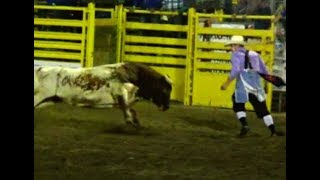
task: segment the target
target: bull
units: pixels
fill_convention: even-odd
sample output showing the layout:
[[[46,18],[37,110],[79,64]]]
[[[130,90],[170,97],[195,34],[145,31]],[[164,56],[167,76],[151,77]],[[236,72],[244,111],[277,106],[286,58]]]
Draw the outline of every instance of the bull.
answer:
[[[163,75],[146,65],[139,63],[128,62],[124,63],[109,64],[87,68],[78,68],[78,69],[63,67],[40,67],[34,70],[34,109],[35,109],[45,102],[64,102],[74,106],[82,106],[96,108],[119,108],[123,111],[125,122],[138,127],[140,124],[136,112],[132,107],[138,100],[143,99],[149,100],[155,104],[161,111],[166,111],[170,105],[170,96],[172,89],[172,82],[167,75]]]

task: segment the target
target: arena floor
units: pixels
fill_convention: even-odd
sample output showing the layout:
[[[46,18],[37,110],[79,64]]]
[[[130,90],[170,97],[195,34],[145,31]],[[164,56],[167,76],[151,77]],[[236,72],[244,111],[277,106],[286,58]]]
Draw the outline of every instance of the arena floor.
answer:
[[[286,137],[272,137],[262,121],[258,119],[252,112],[248,113],[248,120],[251,130],[245,138],[238,138],[240,125],[231,110],[203,107],[189,107],[178,104],[173,105],[167,112],[160,112],[154,105],[147,102],[139,102],[134,106],[138,114],[143,128],[137,130],[124,124],[122,113],[119,109],[96,109],[73,107],[66,104],[49,105],[35,110],[34,119],[34,145],[35,161],[34,174],[35,180],[78,180],[141,179],[215,179],[219,180],[228,179],[240,180],[269,179],[286,180]],[[286,131],[286,114],[274,114],[274,120],[277,127],[282,131]]]

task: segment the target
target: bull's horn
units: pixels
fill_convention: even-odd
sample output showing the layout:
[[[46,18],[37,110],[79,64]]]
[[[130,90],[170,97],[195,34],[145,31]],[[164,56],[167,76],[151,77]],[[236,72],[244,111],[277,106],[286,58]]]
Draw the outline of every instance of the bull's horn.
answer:
[[[174,83],[172,81],[166,73],[164,76],[167,82],[172,85]]]

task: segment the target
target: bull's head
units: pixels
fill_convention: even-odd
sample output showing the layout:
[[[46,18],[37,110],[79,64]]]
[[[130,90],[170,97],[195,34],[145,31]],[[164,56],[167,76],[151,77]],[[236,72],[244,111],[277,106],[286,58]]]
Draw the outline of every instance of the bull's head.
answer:
[[[166,75],[160,79],[160,87],[158,91],[157,96],[154,96],[152,101],[158,106],[161,111],[167,111],[165,110],[169,109],[170,101],[170,97],[172,89],[172,82],[168,76]]]
[[[117,74],[121,81],[125,82],[129,82],[140,88],[139,89],[136,96],[138,96],[151,101],[163,111],[169,109],[171,90],[172,92],[172,82],[167,75],[162,75],[158,72],[145,64],[130,62],[124,64],[121,68],[117,69]]]

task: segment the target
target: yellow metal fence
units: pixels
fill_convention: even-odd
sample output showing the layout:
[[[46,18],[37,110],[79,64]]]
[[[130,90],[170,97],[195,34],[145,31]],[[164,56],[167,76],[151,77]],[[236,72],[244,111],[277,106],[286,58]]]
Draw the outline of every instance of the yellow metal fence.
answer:
[[[128,10],[124,10],[123,17],[122,37],[123,41],[121,48],[122,48],[121,59],[120,57],[121,62],[140,62],[145,63],[160,72],[169,76],[173,80],[174,84],[173,91],[171,95],[172,99],[183,102],[185,97],[184,96],[187,63],[191,61],[190,58],[189,48],[191,47],[189,39],[186,37],[190,37],[187,24],[174,24],[146,21],[148,22],[141,22],[139,18],[144,18],[147,16],[152,16],[159,20],[164,15],[169,17],[178,15],[178,12],[164,12],[156,11],[150,14],[150,11],[142,10],[135,10],[134,12],[130,12]],[[136,15],[137,19],[133,20],[127,19],[129,13],[133,16]],[[186,19],[187,12],[181,17]],[[182,37],[177,37],[179,33]]]
[[[221,39],[235,35],[241,35],[248,39],[246,47],[249,50],[253,50],[259,52],[262,58],[266,63],[267,66],[270,72],[272,69],[274,53],[274,46],[272,42],[274,41],[274,26],[272,25],[270,30],[264,30],[233,28],[219,27],[218,24],[213,24],[213,27],[201,27],[199,22],[201,18],[208,18],[212,19],[225,18],[223,19],[234,18],[230,15],[215,15],[196,13],[195,16],[195,28],[194,55],[193,57],[194,61],[192,81],[192,101],[190,104],[195,105],[199,105],[219,107],[230,108],[232,107],[231,96],[234,90],[235,81],[227,91],[220,91],[220,85],[228,78],[231,68],[231,52],[229,52],[229,48],[224,46],[225,41]],[[267,106],[271,108],[272,92],[272,88],[271,84],[267,84],[264,82],[265,89],[267,93]],[[273,17],[267,17],[247,16],[246,19],[260,19],[264,18],[269,20]],[[199,37],[216,37],[216,39],[212,41],[205,41]],[[252,109],[251,105],[247,103],[247,109]]]
[[[274,25],[268,30],[244,29],[216,27],[214,23],[212,27],[204,27],[200,26],[201,19],[215,19],[218,25],[223,20],[233,18],[244,18],[242,17],[234,17],[230,15],[224,15],[220,12],[213,14],[209,14],[197,13],[192,7],[184,15],[188,17],[187,23],[181,25],[159,22],[133,22],[127,19],[127,13],[132,13],[138,15],[151,16],[157,15],[161,16],[165,15],[169,17],[178,16],[178,13],[172,12],[136,10],[132,12],[124,9],[123,21],[121,29],[123,29],[122,36],[122,50],[120,58],[121,62],[140,62],[148,64],[155,69],[163,74],[167,74],[172,78],[174,83],[172,95],[172,99],[183,102],[186,105],[193,105],[208,106],[228,108],[232,107],[231,100],[231,96],[233,92],[234,82],[227,91],[221,91],[220,86],[228,77],[231,67],[231,53],[228,48],[224,47],[224,42],[218,41],[204,41],[199,38],[205,36],[230,37],[233,35],[241,35],[253,41],[246,46],[247,49],[256,51],[260,53],[270,72],[272,70],[274,51]],[[264,83],[267,94],[267,106],[271,108],[272,92],[272,85]],[[187,36],[178,37],[180,36],[169,37],[157,32],[172,32],[185,33]],[[246,20],[263,19],[271,20],[274,16],[246,16]],[[129,34],[133,30],[141,33],[133,34]],[[252,110],[252,106],[248,103],[247,108]],[[151,29],[153,33],[147,34]]]
[[[198,13],[192,8],[182,15],[175,12],[153,11],[140,10],[130,11],[121,5],[117,5],[114,9],[95,8],[91,2],[88,7],[77,8],[71,7],[57,7],[35,6],[35,9],[60,9],[79,10],[83,12],[83,16],[82,20],[51,19],[35,18],[35,25],[53,25],[77,27],[82,27],[81,33],[61,32],[46,32],[35,30],[35,48],[79,50],[77,53],[73,53],[54,50],[39,50],[35,49],[35,58],[38,57],[69,59],[80,61],[83,66],[93,66],[94,40],[95,26],[116,26],[116,53],[115,62],[139,62],[147,64],[161,73],[169,75],[174,83],[172,95],[172,99],[183,102],[186,105],[196,105],[231,108],[231,96],[234,84],[226,91],[221,91],[220,86],[226,79],[231,68],[230,58],[232,54],[224,47],[224,43],[219,41],[204,41],[199,37],[208,36],[220,36],[229,37],[233,35],[241,35],[247,38],[259,39],[259,42],[253,42],[248,44],[247,49],[258,51],[268,66],[270,72],[272,68],[274,53],[274,29],[273,22],[270,30],[239,29],[233,28],[209,27],[204,27],[200,26],[200,19],[217,19],[217,23],[229,18],[235,18],[230,15],[224,15],[220,12],[213,14],[208,14]],[[156,22],[140,21],[142,16],[157,16],[162,19],[165,15],[168,19],[179,16],[183,17],[186,21],[179,24],[174,24],[167,21]],[[267,94],[267,105],[270,110],[272,99],[272,85],[264,83]],[[94,15],[96,11],[107,11],[111,12],[111,17],[104,19],[97,19]],[[273,19],[273,16],[247,16],[246,19]],[[51,41],[52,39],[65,40],[78,40],[78,43],[73,42]],[[138,16],[136,20],[128,19],[128,13]],[[46,40],[38,40],[39,37]],[[251,109],[250,104],[247,108]]]
[[[34,19],[34,24],[35,28],[34,33],[34,59],[39,60],[51,60],[60,61],[77,62],[84,66],[92,66],[93,58],[93,48],[95,12],[94,4],[90,3],[87,7],[54,6],[40,5],[34,5],[34,11],[38,13]],[[50,14],[60,15],[63,13],[69,15],[69,12],[81,13],[82,18],[76,19],[65,19],[62,17],[57,16],[49,17],[44,17],[39,15],[40,11],[46,11],[46,14]]]

